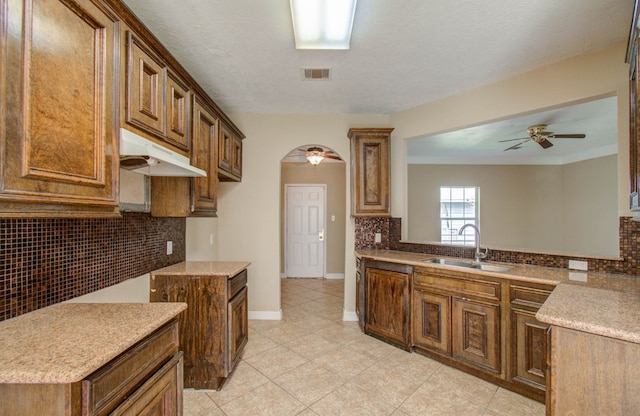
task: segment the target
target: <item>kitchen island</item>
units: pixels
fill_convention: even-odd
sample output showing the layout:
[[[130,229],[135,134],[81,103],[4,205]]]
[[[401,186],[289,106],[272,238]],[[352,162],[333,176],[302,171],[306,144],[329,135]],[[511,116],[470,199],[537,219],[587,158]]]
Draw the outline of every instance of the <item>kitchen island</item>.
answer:
[[[99,414],[115,411],[129,411],[150,405],[158,405],[169,414],[180,414],[182,407],[182,356],[178,350],[177,317],[187,306],[183,303],[149,304],[63,303],[34,311],[0,323],[0,415],[31,415],[38,414],[61,415]]]
[[[220,389],[237,364],[248,340],[248,308],[247,269],[251,262],[191,261],[186,261],[155,271],[151,273],[150,288],[150,302],[184,302],[188,304],[188,310],[179,318],[180,336],[180,348],[184,353],[184,386],[188,388],[203,389]]]

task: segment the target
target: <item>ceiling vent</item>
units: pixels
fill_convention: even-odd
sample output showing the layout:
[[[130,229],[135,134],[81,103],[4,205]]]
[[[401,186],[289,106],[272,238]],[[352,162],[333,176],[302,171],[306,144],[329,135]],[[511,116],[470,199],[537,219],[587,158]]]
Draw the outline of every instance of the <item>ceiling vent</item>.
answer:
[[[301,68],[302,78],[304,80],[331,80],[331,70],[327,68]]]

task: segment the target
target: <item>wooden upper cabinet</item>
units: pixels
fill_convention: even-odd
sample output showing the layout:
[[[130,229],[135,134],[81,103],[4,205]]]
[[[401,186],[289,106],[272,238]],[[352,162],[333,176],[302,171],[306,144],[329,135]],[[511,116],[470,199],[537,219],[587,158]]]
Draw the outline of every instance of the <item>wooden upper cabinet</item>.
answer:
[[[126,122],[156,135],[165,136],[165,107],[164,98],[166,71],[164,63],[137,38],[133,36],[131,32],[127,32],[127,71]]]
[[[217,216],[218,160],[217,154],[218,144],[218,133],[220,122],[219,118],[216,114],[200,97],[194,95],[193,106],[192,140],[190,160],[192,165],[203,170],[207,173],[206,177],[189,178],[183,177],[151,177],[151,215],[159,217],[186,217],[190,216],[211,217]]]
[[[186,83],[170,70],[160,56],[149,46],[131,32],[126,31],[126,55],[127,59],[126,72],[125,119],[127,124],[164,141],[184,151],[188,151],[190,147],[190,90]]]
[[[0,21],[5,23],[1,43],[0,78],[0,112],[3,116],[0,126],[0,216],[108,216],[118,214],[118,192],[117,123],[118,97],[112,93],[118,81],[119,19],[112,11],[98,0],[60,0],[16,1],[5,2],[0,11]]]
[[[394,128],[355,128],[349,130],[348,137],[351,141],[351,197],[352,205],[351,216],[356,217],[391,217],[390,202],[390,135]]]
[[[217,197],[218,177],[217,170],[218,166],[216,152],[218,141],[217,133],[219,126],[219,119],[216,115],[197,95],[194,100],[193,123],[193,138],[191,158],[192,165],[207,172],[207,177],[191,178],[191,215],[200,216],[216,216],[217,206]]]
[[[638,27],[639,21],[638,16],[640,12],[638,5],[638,0],[635,1],[634,14],[630,30],[626,62],[629,63],[629,87],[630,99],[629,103],[630,113],[630,134],[629,143],[630,165],[630,207],[632,211],[640,211],[640,97],[638,93],[638,84],[639,82],[638,73],[640,69],[640,59],[638,55],[638,39],[640,35],[640,31]]]
[[[167,109],[167,118],[166,141],[181,149],[186,150],[190,149],[191,110],[190,112],[191,94],[188,87],[174,74],[170,71],[167,71],[166,85],[167,99],[166,97]]]
[[[240,182],[242,175],[242,142],[243,136],[235,132],[222,120],[220,130],[218,148],[218,173],[220,181],[233,181]]]

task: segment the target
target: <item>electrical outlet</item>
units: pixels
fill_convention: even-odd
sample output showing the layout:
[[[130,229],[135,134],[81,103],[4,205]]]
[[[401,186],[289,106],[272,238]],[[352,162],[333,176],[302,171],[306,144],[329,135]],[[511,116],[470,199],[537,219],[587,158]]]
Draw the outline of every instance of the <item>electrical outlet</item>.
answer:
[[[381,233],[375,233],[374,240],[375,243],[381,243]]]
[[[172,241],[167,241],[167,245],[166,252],[167,255],[171,255],[173,252],[173,246]]]
[[[209,243],[211,245],[215,244],[214,243],[214,235],[212,234],[210,234]]]
[[[588,270],[588,262],[586,261],[573,260],[569,260],[568,265],[569,269],[579,270],[586,271]]]

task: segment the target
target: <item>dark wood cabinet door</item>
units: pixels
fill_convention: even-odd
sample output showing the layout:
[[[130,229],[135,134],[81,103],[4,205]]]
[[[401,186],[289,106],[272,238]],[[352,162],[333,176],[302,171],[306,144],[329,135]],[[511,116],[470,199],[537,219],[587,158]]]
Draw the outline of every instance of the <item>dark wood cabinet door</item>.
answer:
[[[207,177],[192,178],[191,207],[191,211],[192,215],[201,216],[216,216],[217,206],[217,189],[218,185],[217,166],[217,157],[216,153],[217,145],[217,131],[219,124],[219,118],[211,111],[196,97],[194,105],[193,124],[193,135],[191,164],[207,172]]]
[[[387,217],[391,215],[390,206],[390,135],[393,128],[365,129],[349,129],[348,136],[351,141],[351,161],[352,167],[351,190],[352,210],[351,215],[355,217]]]
[[[114,416],[173,416],[182,414],[183,406],[182,397],[183,393],[182,374],[182,355],[178,354],[165,365],[134,393],[117,408],[113,412],[108,414]]]
[[[413,329],[412,333],[414,345],[439,351],[446,354],[450,354],[450,296],[431,293],[426,291],[414,288],[413,295]]]
[[[242,177],[242,168],[243,142],[242,138],[234,134],[233,147],[231,166],[231,171],[232,175],[240,181]]]
[[[226,362],[228,372],[231,372],[241,357],[242,352],[248,340],[248,307],[247,288],[245,287],[228,303],[228,347],[228,358]]]
[[[358,318],[358,323],[361,330],[364,330],[364,324],[365,326],[364,318],[364,314],[365,310],[364,306],[365,294],[365,287],[364,283],[365,281],[362,275],[360,268],[358,267],[356,274],[356,314]]]
[[[190,110],[191,94],[188,87],[174,74],[170,71],[167,71],[166,84],[166,106],[167,110],[166,131],[166,141],[171,144],[183,150],[189,151],[191,142],[191,128],[190,124],[191,114]]]
[[[90,215],[118,214],[117,183],[117,128],[118,97],[114,93],[114,80],[118,77],[119,31],[119,18],[100,2],[88,0],[3,1],[0,10],[0,22],[4,22],[4,34],[0,43],[0,86],[4,93],[0,100],[0,113],[4,114],[0,126],[0,213],[19,215],[64,215],[83,213]]]
[[[219,378],[226,376],[224,361],[227,317],[226,312],[227,301],[226,294],[226,279],[206,276],[189,276],[153,275],[150,281],[151,292],[150,297],[150,302],[183,302],[188,304],[187,309],[179,315],[179,342],[180,348],[184,353],[184,386],[188,388],[213,389],[218,388]]]
[[[165,137],[165,97],[166,67],[162,60],[141,41],[130,32],[127,32],[127,69],[126,122],[150,133],[161,137]]]
[[[242,136],[237,135],[225,122],[221,122],[218,146],[218,173],[220,181],[231,181],[240,182],[242,175]]]
[[[629,34],[628,47],[626,61],[629,65],[629,109],[630,135],[629,139],[630,173],[630,207],[632,211],[640,211],[640,94],[638,94],[640,78],[637,76],[640,69],[640,57],[638,53],[640,31],[638,27],[640,9],[637,0],[634,3],[634,13]]]
[[[409,348],[409,274],[373,268],[366,268],[366,305],[365,332],[381,336],[398,345]]]
[[[232,131],[223,123],[221,123],[219,142],[218,151],[218,165],[219,169],[228,172],[229,174],[231,173],[233,154],[233,148],[234,136]]]
[[[539,390],[545,391],[546,385],[546,369],[547,351],[549,346],[547,343],[548,338],[547,330],[550,326],[539,321],[535,318],[535,312],[531,312],[517,309],[511,309],[510,313],[511,317],[511,367],[512,381],[521,382]]]
[[[500,373],[501,363],[500,324],[500,305],[491,304],[458,297],[452,297],[452,356],[467,363],[471,364],[496,373]]]

